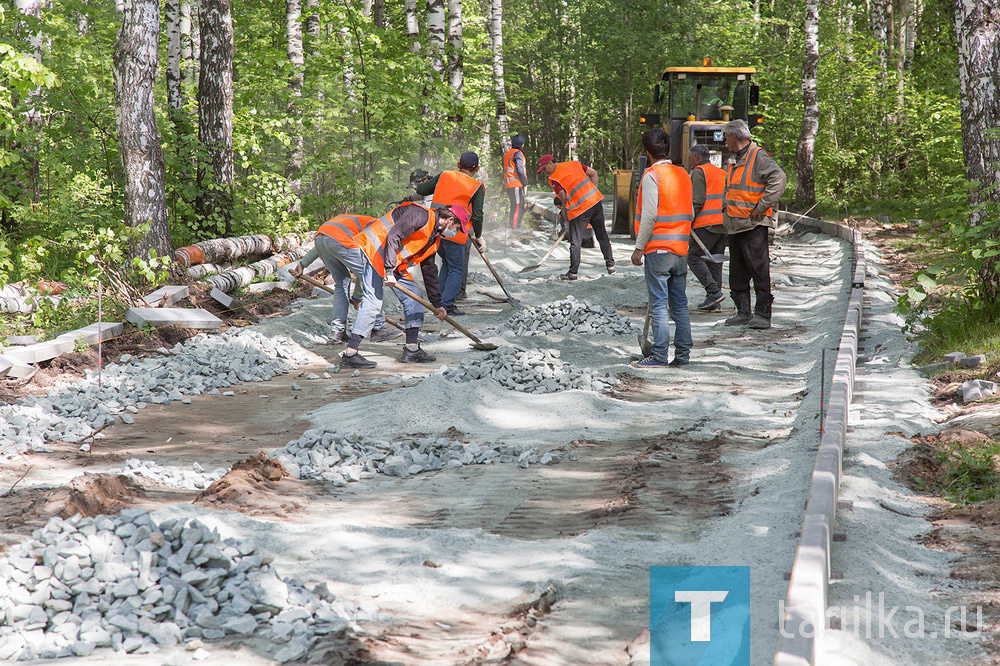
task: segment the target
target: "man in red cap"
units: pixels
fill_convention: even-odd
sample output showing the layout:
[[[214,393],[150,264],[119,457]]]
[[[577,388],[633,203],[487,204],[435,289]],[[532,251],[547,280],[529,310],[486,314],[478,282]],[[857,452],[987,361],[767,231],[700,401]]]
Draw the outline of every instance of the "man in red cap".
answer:
[[[357,352],[362,339],[369,334],[382,307],[384,286],[395,287],[396,283],[419,295],[420,289],[409,270],[419,264],[427,294],[427,298],[436,309],[434,313],[441,320],[447,315],[441,301],[437,270],[433,259],[442,238],[454,237],[462,226],[459,215],[467,219],[468,215],[460,206],[442,207],[434,210],[415,203],[403,203],[356,235],[355,239],[365,259],[361,278],[363,293],[361,305],[340,363],[342,368],[373,368],[377,363],[363,357]],[[420,348],[418,338],[423,321],[423,306],[401,292],[395,291],[404,309],[406,342],[400,361],[404,363],[424,363],[436,361],[435,357]]]
[[[559,278],[566,280],[576,280],[578,276],[582,239],[588,225],[592,226],[606,263],[607,273],[612,274],[616,273],[615,263],[610,242],[605,225],[603,205],[603,196],[597,188],[598,173],[592,168],[577,161],[555,162],[553,155],[547,154],[540,157],[538,173],[545,173],[549,183],[558,198],[569,225],[570,245],[570,270]]]

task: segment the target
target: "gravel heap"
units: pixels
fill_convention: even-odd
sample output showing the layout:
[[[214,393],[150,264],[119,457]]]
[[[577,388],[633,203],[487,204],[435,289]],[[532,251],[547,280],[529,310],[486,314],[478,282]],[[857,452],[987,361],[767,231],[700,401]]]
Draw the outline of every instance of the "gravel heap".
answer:
[[[585,301],[569,296],[562,300],[520,309],[503,325],[519,336],[543,335],[550,332],[561,332],[579,334],[606,335],[614,335],[637,334],[638,330],[629,319],[620,316],[613,307],[591,305]]]
[[[215,481],[221,478],[228,472],[228,468],[218,468],[207,473],[198,462],[193,463],[190,470],[177,467],[162,466],[153,461],[132,458],[125,461],[123,468],[109,473],[125,475],[141,483],[144,480],[175,488],[179,488],[191,490],[201,490],[206,488]]]
[[[464,358],[459,368],[446,370],[443,375],[453,382],[467,382],[485,378],[493,379],[508,389],[529,393],[549,393],[569,389],[579,389],[603,392],[618,382],[608,373],[601,375],[588,368],[578,369],[559,359],[560,351],[535,349],[521,350],[510,347],[501,347],[482,356]]]
[[[54,392],[46,396],[21,398],[15,404],[0,406],[0,462],[26,451],[48,452],[45,443],[57,440],[77,443],[118,418],[125,424],[135,423],[133,415],[150,403],[167,404],[175,400],[186,400],[185,395],[218,394],[220,388],[242,381],[265,381],[309,361],[306,353],[299,345],[284,337],[269,338],[253,330],[239,329],[211,335],[199,334],[175,346],[171,350],[159,349],[165,355],[140,361],[126,354],[121,357],[122,363],[105,365],[100,388],[96,372],[87,371],[84,379],[68,384],[57,385]]]
[[[524,468],[532,464],[558,462],[557,458],[548,453],[539,455],[537,449],[519,445],[466,443],[446,438],[425,437],[388,441],[351,433],[346,434],[327,429],[314,428],[307,431],[299,438],[274,451],[271,455],[280,461],[290,475],[302,479],[321,479],[331,482],[335,486],[342,486],[352,481],[371,478],[377,473],[405,478],[419,473],[472,464],[517,463]]]
[[[16,546],[0,560],[0,661],[88,655],[100,646],[131,653],[147,653],[193,639],[218,640],[235,635],[253,635],[281,645],[274,658],[282,662],[303,657],[319,635],[341,631],[366,614],[336,602],[323,584],[311,591],[295,581],[280,579],[270,565],[270,558],[254,552],[254,547],[230,538],[223,540],[198,521],[167,520],[157,525],[144,509],[125,509],[120,516],[54,518],[33,534],[33,540]]]

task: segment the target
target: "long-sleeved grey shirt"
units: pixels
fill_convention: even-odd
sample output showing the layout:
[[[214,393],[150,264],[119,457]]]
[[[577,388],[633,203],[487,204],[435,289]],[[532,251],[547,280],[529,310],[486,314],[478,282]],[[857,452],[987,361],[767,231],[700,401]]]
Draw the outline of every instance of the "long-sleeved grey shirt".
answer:
[[[395,271],[397,256],[407,238],[428,223],[428,211],[420,206],[408,205],[395,208],[390,214],[394,223],[387,235],[384,248],[384,263],[386,274]],[[427,293],[428,299],[434,307],[442,307],[438,277],[438,273],[433,254],[419,264],[423,279],[424,287]],[[432,244],[439,236],[439,232],[435,228],[426,245]]]
[[[526,187],[528,181],[525,166],[524,155],[522,151],[520,149],[514,154],[513,161],[518,178],[524,185],[522,186]]]

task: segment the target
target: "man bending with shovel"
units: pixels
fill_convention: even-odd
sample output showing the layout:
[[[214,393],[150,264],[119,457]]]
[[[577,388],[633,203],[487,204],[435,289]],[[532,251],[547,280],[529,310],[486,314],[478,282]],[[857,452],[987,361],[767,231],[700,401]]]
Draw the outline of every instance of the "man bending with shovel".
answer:
[[[649,368],[688,365],[692,340],[687,298],[685,288],[686,284],[688,245],[693,218],[691,181],[685,169],[669,162],[669,137],[663,129],[649,129],[642,137],[642,144],[652,165],[643,174],[633,223],[636,231],[636,244],[630,260],[637,266],[645,264],[644,270],[649,302],[649,319],[652,325],[653,343],[648,355],[635,363],[636,367]],[[674,358],[668,362],[670,337],[668,316],[675,321]]]
[[[460,206],[431,209],[415,203],[403,203],[353,237],[364,256],[364,266],[360,277],[363,291],[362,301],[348,343],[340,362],[341,368],[374,368],[377,364],[357,353],[361,342],[371,331],[382,306],[384,287],[394,288],[398,284],[415,293],[421,292],[408,270],[419,264],[428,297],[439,319],[444,319],[447,313],[442,305],[437,270],[433,259],[442,238],[454,237],[456,233],[469,230],[468,212]],[[436,361],[435,357],[420,348],[418,338],[423,321],[423,306],[400,290],[395,290],[404,309],[406,342],[400,361],[404,363],[423,363]]]

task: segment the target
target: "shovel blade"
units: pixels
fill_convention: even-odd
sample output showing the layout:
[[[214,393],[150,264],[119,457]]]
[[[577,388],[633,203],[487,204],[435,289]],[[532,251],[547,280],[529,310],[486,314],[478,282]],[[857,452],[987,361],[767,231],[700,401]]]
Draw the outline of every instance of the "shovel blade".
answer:
[[[522,268],[522,269],[518,272],[523,273],[535,270],[540,267],[540,263],[535,265],[527,266]]]
[[[473,343],[470,345],[472,349],[483,351],[492,351],[498,349],[498,346],[493,344],[480,342],[482,343]]]

